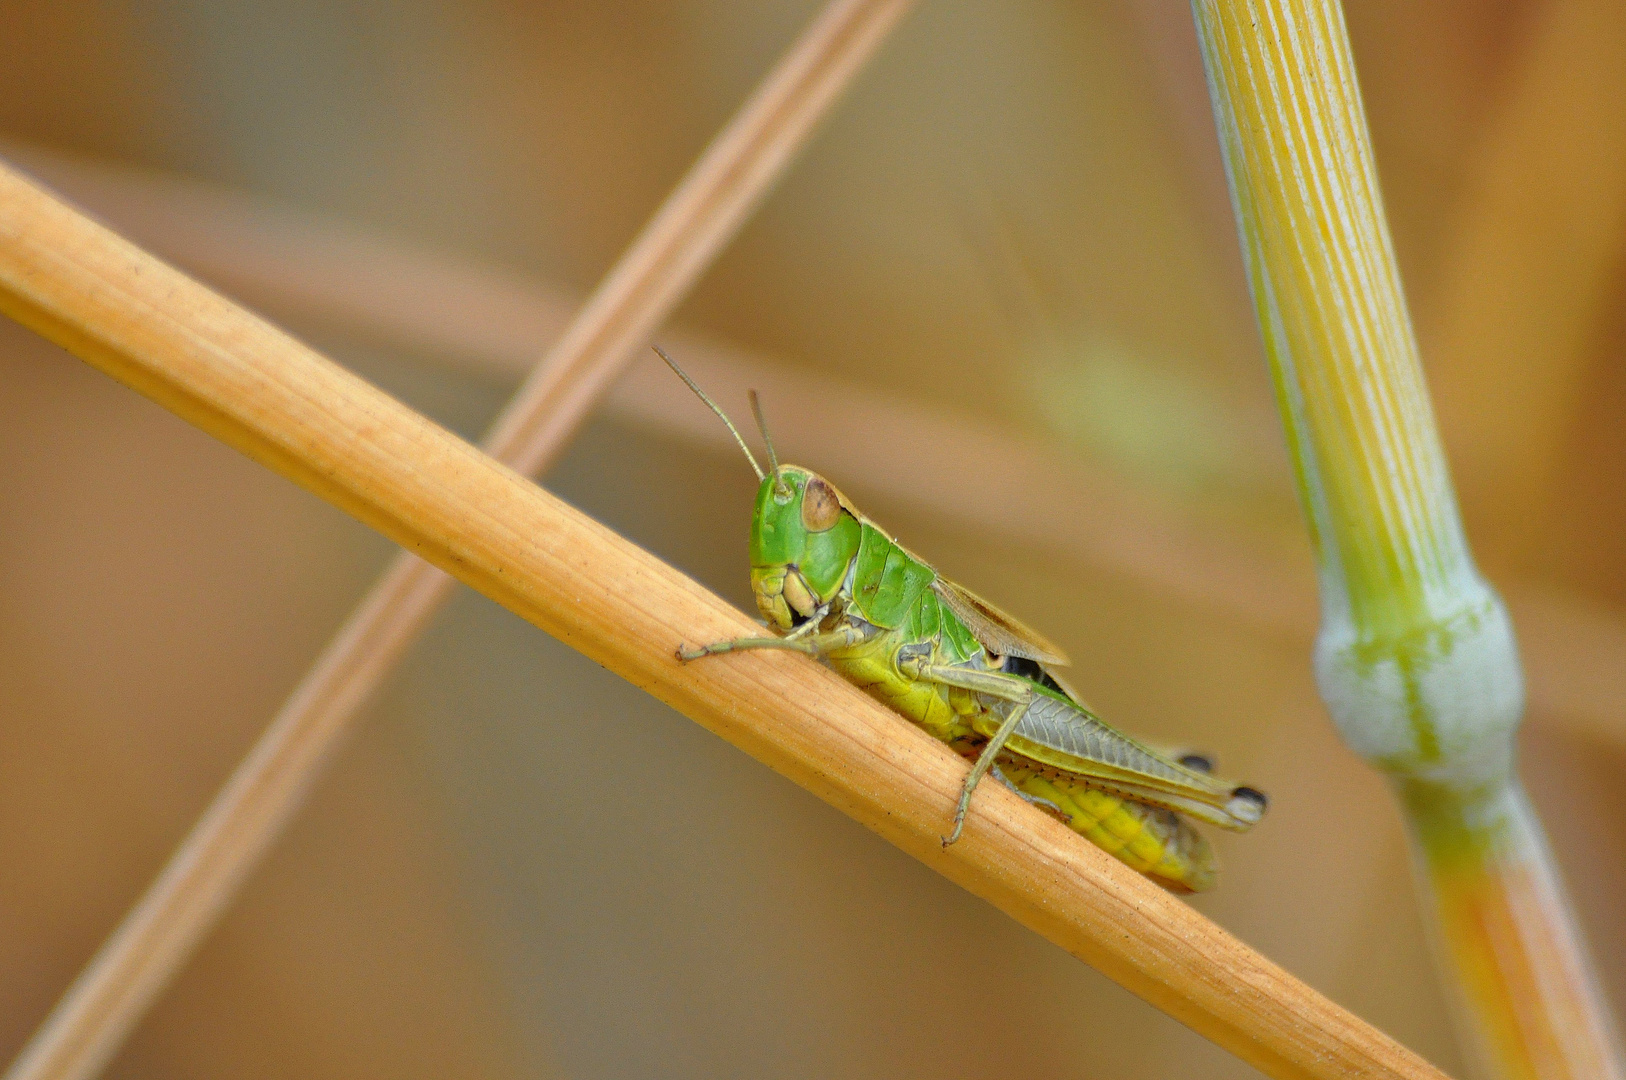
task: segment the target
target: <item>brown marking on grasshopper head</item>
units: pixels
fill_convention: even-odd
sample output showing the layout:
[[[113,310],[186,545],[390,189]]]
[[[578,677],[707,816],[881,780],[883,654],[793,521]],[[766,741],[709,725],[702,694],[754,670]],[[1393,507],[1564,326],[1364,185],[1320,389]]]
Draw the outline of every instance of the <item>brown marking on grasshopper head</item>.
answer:
[[[810,532],[822,532],[832,527],[839,521],[842,510],[840,497],[832,486],[820,476],[812,475],[806,483],[803,493],[801,515],[804,527]]]

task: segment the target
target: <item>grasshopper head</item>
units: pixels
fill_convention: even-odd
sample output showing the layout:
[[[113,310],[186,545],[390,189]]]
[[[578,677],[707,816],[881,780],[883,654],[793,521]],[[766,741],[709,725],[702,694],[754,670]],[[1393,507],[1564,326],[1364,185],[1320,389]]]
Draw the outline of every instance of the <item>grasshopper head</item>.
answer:
[[[805,622],[838,595],[857,554],[862,530],[852,507],[834,486],[809,470],[779,463],[756,392],[750,391],[751,405],[769,453],[770,469],[765,473],[730,419],[658,345],[654,350],[727,427],[761,481],[753,517],[750,547],[752,587],[759,609],[774,629],[784,633]]]
[[[750,546],[752,588],[760,611],[776,631],[789,631],[835,597],[846,579],[847,571],[858,550],[861,528],[845,499],[833,485],[809,470],[785,464],[766,474],[759,489],[753,517]]]

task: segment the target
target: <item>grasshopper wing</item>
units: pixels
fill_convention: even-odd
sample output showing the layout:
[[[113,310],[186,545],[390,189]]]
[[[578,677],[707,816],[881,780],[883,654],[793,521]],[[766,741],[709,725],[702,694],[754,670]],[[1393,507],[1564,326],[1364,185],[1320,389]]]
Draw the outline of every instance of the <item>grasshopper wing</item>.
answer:
[[[1046,664],[1065,665],[1069,662],[1062,650],[1037,632],[968,590],[939,575],[931,586],[941,601],[964,622],[973,635],[989,652],[1002,656],[1017,656]]]
[[[1234,785],[1177,763],[1112,728],[1078,704],[1042,688],[1005,746],[1008,751],[1069,773],[1085,781],[1138,800],[1180,812],[1221,827],[1241,831],[1258,822],[1268,805],[1264,796],[1252,788]]]

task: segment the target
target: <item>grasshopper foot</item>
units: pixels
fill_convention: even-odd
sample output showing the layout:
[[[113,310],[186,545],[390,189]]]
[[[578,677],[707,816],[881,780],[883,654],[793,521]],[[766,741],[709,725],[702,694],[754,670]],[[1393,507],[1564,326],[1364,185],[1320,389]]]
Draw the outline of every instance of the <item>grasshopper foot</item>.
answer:
[[[685,663],[707,657],[735,651],[760,643],[760,639],[740,639],[733,641],[722,641],[695,648],[690,648],[680,643],[676,651],[676,655],[679,661]],[[778,639],[771,639],[776,644]]]
[[[941,840],[945,849],[959,840],[961,836],[969,809],[972,792],[975,786],[975,781],[970,779],[965,786],[957,803],[950,834]]]

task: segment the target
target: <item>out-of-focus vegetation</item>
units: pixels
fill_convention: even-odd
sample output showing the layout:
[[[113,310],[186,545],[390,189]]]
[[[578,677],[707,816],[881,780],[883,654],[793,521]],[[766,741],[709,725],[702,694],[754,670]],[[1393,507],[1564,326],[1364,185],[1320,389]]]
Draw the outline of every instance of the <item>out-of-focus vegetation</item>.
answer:
[[[1249,1075],[1246,1068],[666,710],[488,603],[468,595],[442,621],[248,895],[111,1070],[115,1076],[946,1075]],[[810,378],[813,389],[766,405],[843,441],[841,385],[976,422],[1110,479],[1153,507],[1276,558],[1302,590],[1311,577],[1240,267],[1186,6],[1093,2],[923,5],[685,308],[679,320]],[[0,137],[203,180],[580,293],[590,285],[814,9],[814,4],[179,4],[156,9],[19,0],[0,35]],[[0,546],[0,867],[8,887],[1,1037],[10,1055],[159,865],[387,554],[374,536],[15,328],[0,328],[4,531]],[[1495,583],[1587,612],[1577,650],[1626,670],[1626,427],[1619,268],[1621,132],[1587,119],[1626,91],[1626,15],[1591,0],[1460,3],[1353,6],[1349,14],[1387,202],[1476,550]],[[1248,838],[1220,837],[1223,883],[1202,909],[1452,1073],[1462,1072],[1420,937],[1398,819],[1379,781],[1337,743],[1310,681],[1308,623],[1265,624],[1058,539],[1054,547],[879,490],[865,505],[914,548],[1065,645],[1091,703],[1133,731],[1206,750],[1275,797],[1271,818]],[[549,486],[747,607],[744,543],[753,480],[738,458],[620,414],[593,425]],[[1611,742],[1538,708],[1525,738],[1529,777],[1617,1002],[1626,996],[1626,924],[1614,899],[1626,884],[1626,726]],[[358,329],[286,312],[290,327],[435,417],[477,434],[509,385],[445,350],[388,348]],[[953,469],[962,445],[872,444],[874,474]],[[1066,508],[1079,533],[1114,528],[1083,501]],[[1539,222],[1505,224],[1508,192],[1522,193]],[[821,466],[815,441],[786,449]]]

